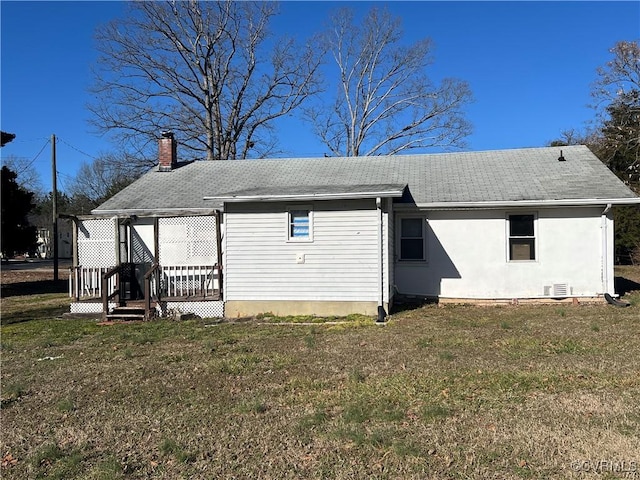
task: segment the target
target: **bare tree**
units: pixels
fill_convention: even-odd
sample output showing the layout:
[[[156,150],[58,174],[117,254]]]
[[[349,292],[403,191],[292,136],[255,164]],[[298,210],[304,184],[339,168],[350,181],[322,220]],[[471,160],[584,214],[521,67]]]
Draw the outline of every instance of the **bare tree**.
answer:
[[[600,121],[600,138],[598,155],[619,177],[633,188],[640,192],[640,46],[637,41],[619,41],[610,51],[612,59],[597,70],[598,77],[592,86],[592,95],[596,101],[595,107]]]
[[[555,147],[575,145],[583,145],[592,146],[600,142],[600,132],[588,129],[582,130],[578,130],[574,128],[560,130],[560,136],[552,141],[547,142],[547,146]]]
[[[312,123],[319,137],[335,156],[350,156],[392,154],[405,150],[438,147],[459,147],[464,145],[463,139],[471,132],[470,124],[464,119],[462,109],[472,98],[468,84],[454,79],[446,79],[437,87],[425,73],[431,62],[432,42],[427,38],[409,46],[403,46],[400,20],[391,16],[388,12],[374,8],[368,14],[361,24],[357,26],[352,10],[340,9],[332,18],[332,26],[324,39],[338,69],[338,86],[335,101],[332,106],[317,105],[305,111],[307,119]]]
[[[620,41],[609,50],[613,57],[606,65],[602,66],[597,69],[598,78],[592,85],[592,95],[596,101],[596,108],[604,103],[607,106],[622,99],[628,98],[629,96],[636,97],[638,92],[640,92],[640,46],[637,41]]]
[[[138,167],[135,162],[128,160],[126,156],[120,157],[112,155],[107,155],[98,158],[89,163],[83,163],[78,170],[74,179],[70,182],[68,190],[75,204],[82,206],[86,213],[128,185],[141,175],[142,168]]]
[[[99,101],[90,107],[95,115],[95,124],[104,131],[117,131],[122,144],[155,154],[155,139],[161,130],[174,130],[186,158],[233,159],[272,153],[276,146],[272,124],[274,120],[293,111],[310,96],[318,92],[319,85],[316,77],[320,56],[310,43],[302,47],[285,38],[273,39],[268,28],[269,22],[278,10],[274,2],[191,1],[129,2],[130,14],[99,29],[97,36],[101,56],[94,89]]]
[[[20,187],[32,192],[37,196],[42,195],[44,190],[40,174],[33,164],[34,162],[28,158],[24,157],[20,157],[13,155],[9,155],[2,158],[2,165],[5,166],[17,174],[16,181]]]

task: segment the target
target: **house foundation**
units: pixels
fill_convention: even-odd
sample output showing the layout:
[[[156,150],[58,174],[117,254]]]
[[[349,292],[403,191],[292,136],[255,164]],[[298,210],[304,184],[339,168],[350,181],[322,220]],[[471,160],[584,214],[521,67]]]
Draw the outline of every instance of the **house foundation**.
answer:
[[[266,300],[262,301],[253,301],[229,300],[225,302],[225,316],[228,318],[236,318],[249,317],[268,312],[274,315],[279,316],[314,315],[323,317],[330,316],[344,316],[352,314],[362,314],[368,316],[377,316],[378,312],[378,306],[376,302],[353,301],[290,301],[278,300],[270,301]],[[388,304],[384,304],[384,308],[388,313]]]

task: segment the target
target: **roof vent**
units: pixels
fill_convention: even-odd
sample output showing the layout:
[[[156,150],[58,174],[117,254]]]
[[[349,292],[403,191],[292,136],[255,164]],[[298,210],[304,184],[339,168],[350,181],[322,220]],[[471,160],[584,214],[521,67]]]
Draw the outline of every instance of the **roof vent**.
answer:
[[[566,161],[565,156],[564,158],[563,153],[561,149],[560,151],[560,156],[558,157],[558,161],[562,162]]]

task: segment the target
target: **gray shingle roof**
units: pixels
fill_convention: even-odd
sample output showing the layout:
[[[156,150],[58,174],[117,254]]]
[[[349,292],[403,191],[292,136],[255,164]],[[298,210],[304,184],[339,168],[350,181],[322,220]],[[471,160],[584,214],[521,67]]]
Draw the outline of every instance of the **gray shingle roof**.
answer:
[[[216,161],[201,161],[183,165],[170,172],[151,171],[97,208],[94,213],[115,213],[210,209],[217,208],[230,197],[259,198],[277,195],[294,197],[298,195],[349,194],[392,190],[406,184],[405,199],[422,206],[473,203],[576,201],[592,201],[595,205],[611,199],[637,203],[638,199],[586,146],[569,146],[439,154],[365,157]],[[558,161],[561,148],[566,161]]]

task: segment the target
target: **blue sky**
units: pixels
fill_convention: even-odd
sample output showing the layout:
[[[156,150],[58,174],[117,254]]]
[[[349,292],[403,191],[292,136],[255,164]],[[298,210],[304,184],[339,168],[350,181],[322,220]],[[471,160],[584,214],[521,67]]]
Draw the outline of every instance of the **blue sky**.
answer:
[[[469,82],[476,101],[466,109],[475,131],[468,139],[469,151],[540,146],[557,137],[562,129],[581,128],[595,115],[588,106],[590,85],[596,78],[596,68],[610,60],[609,49],[619,40],[637,40],[640,36],[640,2],[455,2],[344,2],[286,1],[281,3],[281,13],[272,27],[275,31],[303,37],[322,28],[331,11],[342,6],[350,6],[363,13],[373,5],[386,7],[393,14],[402,18],[406,42],[429,36],[434,41],[435,62],[429,71],[432,79],[454,77]],[[40,172],[45,190],[51,189],[50,136],[56,134],[59,189],[63,190],[81,164],[113,149],[108,140],[92,132],[86,105],[89,101],[90,67],[96,58],[93,37],[95,26],[124,14],[122,2],[35,2],[3,0],[0,4],[1,26],[1,129],[18,135],[15,140],[0,150],[2,157],[14,156],[27,158]],[[280,136],[281,146],[291,156],[322,156],[325,150],[303,123],[291,121],[286,123]]]

